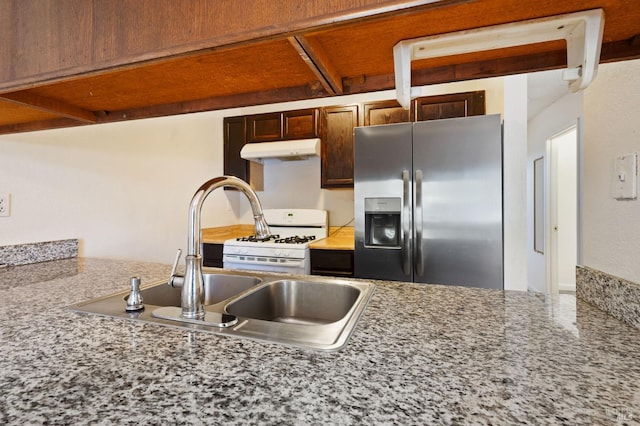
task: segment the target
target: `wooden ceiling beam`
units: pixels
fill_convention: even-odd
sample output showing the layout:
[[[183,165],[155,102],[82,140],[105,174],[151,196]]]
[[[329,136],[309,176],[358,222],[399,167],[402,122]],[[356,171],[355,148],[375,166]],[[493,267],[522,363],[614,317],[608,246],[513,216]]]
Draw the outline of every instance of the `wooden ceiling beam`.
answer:
[[[187,101],[169,104],[115,111],[101,111],[97,119],[99,123],[106,123],[167,116],[224,109],[243,106],[249,106],[324,97],[329,96],[325,90],[317,90],[307,85],[300,86],[270,90],[269,91],[248,93]],[[77,126],[77,122],[65,118],[5,125],[0,125],[0,134],[18,133],[39,130]]]
[[[12,134],[35,131],[82,126],[89,124],[90,123],[80,123],[74,119],[64,118],[60,118],[56,119],[42,120],[41,121],[17,123],[15,124],[0,125],[0,135],[7,134]]]
[[[282,88],[265,91],[215,97],[181,102],[172,104],[160,105],[116,111],[109,111],[101,118],[99,122],[111,122],[145,118],[158,117],[189,113],[211,111],[237,107],[243,107],[317,98],[325,97],[329,94],[323,90],[316,90],[308,85],[303,85],[294,87]]]
[[[332,95],[339,95],[343,93],[342,78],[336,71],[328,56],[320,44],[312,38],[308,38],[301,35],[287,38],[307,65],[316,76],[326,91]]]
[[[602,44],[601,53],[600,63],[637,59],[640,59],[640,34],[639,34],[627,40],[624,40]]]
[[[99,120],[93,112],[64,103],[54,99],[41,96],[30,93],[20,92],[0,94],[0,100],[1,100],[28,107],[33,109],[71,119],[85,123],[95,123]]]
[[[551,70],[566,67],[566,50],[555,51],[476,62],[452,65],[433,68],[412,70],[412,86],[420,86],[494,77]],[[395,77],[393,73],[379,75],[355,76],[343,79],[344,87],[344,94],[354,94],[391,89],[395,89]],[[625,60],[640,59],[640,46],[631,39],[607,43],[602,46],[600,63],[605,63]]]

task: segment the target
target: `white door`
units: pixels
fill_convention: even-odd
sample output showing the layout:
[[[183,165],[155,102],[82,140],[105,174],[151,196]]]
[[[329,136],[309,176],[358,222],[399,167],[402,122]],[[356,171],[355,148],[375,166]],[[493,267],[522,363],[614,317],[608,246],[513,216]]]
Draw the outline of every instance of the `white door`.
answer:
[[[549,293],[557,293],[561,291],[575,292],[575,270],[578,258],[578,135],[576,125],[556,135],[549,139],[547,148],[550,160],[548,172],[549,176],[549,182],[547,218],[547,234],[548,238],[547,257],[547,288]]]

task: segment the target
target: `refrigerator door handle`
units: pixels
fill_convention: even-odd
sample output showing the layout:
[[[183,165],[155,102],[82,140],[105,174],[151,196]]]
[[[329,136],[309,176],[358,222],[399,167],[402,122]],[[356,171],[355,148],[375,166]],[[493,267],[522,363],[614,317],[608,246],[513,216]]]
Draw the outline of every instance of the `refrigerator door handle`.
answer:
[[[403,232],[402,236],[403,240],[402,247],[402,253],[403,271],[404,275],[410,275],[411,271],[410,270],[410,200],[409,189],[410,185],[409,178],[409,171],[404,169],[402,173],[403,183],[403,211],[402,224]]]
[[[422,278],[424,271],[424,263],[422,246],[423,224],[422,188],[423,178],[423,174],[421,170],[415,170],[415,213],[414,218],[416,237],[415,241],[416,253],[416,275]]]

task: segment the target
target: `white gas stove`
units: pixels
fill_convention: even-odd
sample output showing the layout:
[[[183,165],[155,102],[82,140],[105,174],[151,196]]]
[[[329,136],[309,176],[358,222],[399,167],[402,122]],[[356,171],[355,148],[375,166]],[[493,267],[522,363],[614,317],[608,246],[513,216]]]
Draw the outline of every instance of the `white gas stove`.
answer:
[[[328,231],[328,215],[326,210],[302,209],[264,209],[263,214],[273,236],[262,240],[249,236],[224,241],[223,256],[223,262],[224,268],[260,271],[266,271],[297,274],[310,274],[310,266],[309,243],[327,237]]]

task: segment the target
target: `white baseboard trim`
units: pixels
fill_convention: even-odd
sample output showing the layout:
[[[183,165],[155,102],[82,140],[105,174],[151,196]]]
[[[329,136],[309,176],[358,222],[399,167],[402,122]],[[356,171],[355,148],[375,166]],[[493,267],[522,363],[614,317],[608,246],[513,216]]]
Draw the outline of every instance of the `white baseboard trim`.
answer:
[[[559,282],[558,287],[559,292],[575,292],[576,290],[576,286],[571,284],[564,283],[560,283]]]

